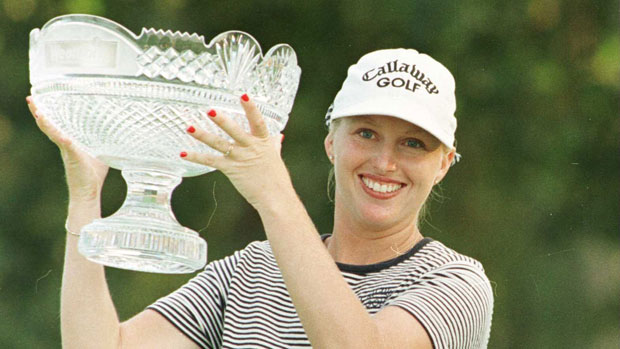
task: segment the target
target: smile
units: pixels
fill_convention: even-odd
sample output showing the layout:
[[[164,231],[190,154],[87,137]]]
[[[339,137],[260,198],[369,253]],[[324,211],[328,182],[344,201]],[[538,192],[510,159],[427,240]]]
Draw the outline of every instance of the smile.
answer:
[[[365,186],[369,189],[375,192],[382,193],[392,193],[398,190],[403,187],[403,183],[385,182],[379,181],[371,179],[365,176],[360,176]]]

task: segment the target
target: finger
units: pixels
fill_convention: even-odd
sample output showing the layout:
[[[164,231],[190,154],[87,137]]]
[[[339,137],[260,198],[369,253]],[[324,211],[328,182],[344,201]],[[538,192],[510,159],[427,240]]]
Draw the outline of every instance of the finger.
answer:
[[[50,120],[40,113],[40,111],[36,111],[35,114],[37,124],[39,128],[43,133],[47,135],[50,140],[62,148],[69,148],[72,146],[72,142],[70,138],[66,137],[61,131],[51,124]]]
[[[221,113],[216,112],[213,108],[207,114],[210,119],[219,127],[231,137],[235,141],[242,145],[248,145],[251,140],[248,134],[234,121],[232,119]]]
[[[271,137],[277,149],[278,153],[281,153],[282,145],[282,143],[284,139],[284,134],[281,134]]]
[[[31,96],[27,96],[26,99],[30,111],[35,118],[38,126],[53,142],[60,145],[64,145],[68,146],[72,144],[71,140],[67,137],[54,126],[51,123],[38,109],[34,103]]]
[[[228,152],[231,148],[232,143],[219,136],[205,131],[199,128],[195,128],[194,126],[188,126],[187,131],[191,136],[207,145],[217,151],[224,153]]]
[[[210,154],[193,152],[189,151],[182,151],[179,156],[184,160],[199,164],[206,165],[206,166],[221,170],[222,162],[226,160],[224,157]]]
[[[255,136],[261,138],[265,138],[269,137],[269,133],[264,118],[262,114],[254,102],[250,100],[247,94],[244,94],[241,98],[241,104],[246,114],[250,127],[251,133]]]
[[[37,109],[35,105],[31,96],[27,96],[26,99],[27,105],[29,109],[29,110],[34,117],[37,118],[37,117],[36,113]]]

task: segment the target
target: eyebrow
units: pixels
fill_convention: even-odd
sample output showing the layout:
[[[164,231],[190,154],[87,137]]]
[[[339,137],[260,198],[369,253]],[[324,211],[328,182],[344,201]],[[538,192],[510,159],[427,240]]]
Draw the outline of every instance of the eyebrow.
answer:
[[[411,128],[405,131],[406,134],[412,134],[416,135],[422,133],[428,133],[428,131],[426,131],[420,127],[415,125],[414,124],[415,128]]]

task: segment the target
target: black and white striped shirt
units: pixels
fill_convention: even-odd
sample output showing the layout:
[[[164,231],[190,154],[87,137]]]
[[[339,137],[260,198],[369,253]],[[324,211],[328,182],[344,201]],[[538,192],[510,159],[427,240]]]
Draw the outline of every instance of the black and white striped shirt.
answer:
[[[284,283],[268,241],[250,243],[246,248],[226,258],[209,263],[203,271],[178,290],[154,303],[149,308],[157,311],[202,348],[285,348],[306,347],[310,345]],[[386,306],[398,306],[407,311],[421,323],[428,333],[435,348],[486,348],[489,337],[493,305],[493,292],[482,266],[478,261],[458,253],[437,241],[426,237],[405,254],[384,262],[364,266],[337,264],[344,278],[371,315]]]

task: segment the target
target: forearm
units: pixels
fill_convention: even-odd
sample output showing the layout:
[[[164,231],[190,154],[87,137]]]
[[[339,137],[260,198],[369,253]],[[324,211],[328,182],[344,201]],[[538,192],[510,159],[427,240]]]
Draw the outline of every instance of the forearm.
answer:
[[[119,341],[119,321],[108,289],[103,266],[89,261],[78,252],[78,237],[67,233],[65,258],[61,294],[61,327],[63,348],[117,348]],[[78,232],[85,225],[100,217],[100,208],[98,200],[84,203],[71,203],[69,207],[67,226],[72,232]]]
[[[378,330],[373,320],[346,282],[324,245],[303,205],[290,186],[290,190],[281,191],[277,201],[259,209],[266,233],[281,271],[288,290],[311,344],[316,348],[381,348]]]

